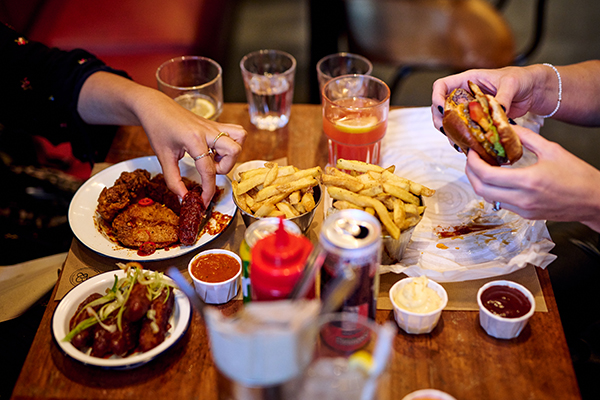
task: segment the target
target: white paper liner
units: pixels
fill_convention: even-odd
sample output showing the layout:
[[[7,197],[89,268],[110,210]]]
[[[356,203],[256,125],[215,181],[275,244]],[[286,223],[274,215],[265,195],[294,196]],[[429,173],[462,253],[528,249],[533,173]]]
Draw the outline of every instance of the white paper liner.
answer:
[[[475,194],[465,174],[466,156],[457,152],[450,146],[446,137],[433,126],[430,107],[391,110],[389,116],[387,133],[383,140],[380,166],[396,165],[395,173],[436,190],[435,196],[423,198],[426,209],[423,220],[417,226],[400,263],[382,266],[381,273],[392,272],[416,276],[424,275],[438,282],[446,282],[472,280],[507,274],[531,264],[544,268],[557,257],[548,252],[554,247],[544,221],[527,220],[505,210],[494,212],[489,204]],[[475,217],[499,226],[495,229],[482,231],[455,238],[439,239],[437,231],[470,223]],[[522,163],[535,163],[535,156],[528,154]]]

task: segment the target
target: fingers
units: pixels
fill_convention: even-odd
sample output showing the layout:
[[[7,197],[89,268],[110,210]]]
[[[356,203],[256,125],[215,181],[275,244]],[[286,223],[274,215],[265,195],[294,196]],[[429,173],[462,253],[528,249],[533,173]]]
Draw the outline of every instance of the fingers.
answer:
[[[230,139],[234,141],[241,146],[242,146],[246,138],[247,133],[242,126],[233,124],[220,124],[220,131],[228,133]]]
[[[444,133],[442,125],[442,121],[444,109],[445,99],[448,94],[449,89],[444,80],[438,80],[434,82],[432,90],[432,104],[431,109],[434,127]]]
[[[550,142],[539,134],[536,133],[526,128],[516,125],[512,127],[519,137],[524,147],[525,147],[531,151],[539,157],[543,155],[547,146]]]
[[[165,161],[161,160],[159,156],[159,161],[161,164],[162,169],[164,178],[168,188],[180,198],[183,198],[186,193],[187,193],[187,189],[181,178],[180,172],[177,160],[173,159],[174,160]]]
[[[205,206],[208,207],[209,204],[216,191],[215,184],[216,186],[216,172],[215,165],[211,157],[207,156],[195,161],[196,168],[201,176],[202,196],[203,201]]]
[[[213,138],[210,143],[211,147],[214,143],[215,156],[214,159],[215,163],[216,173],[221,174],[226,174],[233,168],[238,157],[242,150],[242,145],[246,137],[246,132],[240,125],[226,124],[220,124],[221,131],[227,134],[219,136],[217,140]]]

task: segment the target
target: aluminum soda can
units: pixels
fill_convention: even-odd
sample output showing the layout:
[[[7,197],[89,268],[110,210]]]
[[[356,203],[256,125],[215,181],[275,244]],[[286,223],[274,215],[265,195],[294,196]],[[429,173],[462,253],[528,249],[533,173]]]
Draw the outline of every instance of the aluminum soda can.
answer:
[[[326,254],[325,260],[321,269],[320,288],[321,295],[326,292],[328,284],[345,269],[352,269],[359,281],[356,289],[347,297],[339,311],[355,313],[375,320],[376,304],[379,288],[379,267],[381,260],[381,247],[382,243],[380,222],[373,216],[363,211],[347,209],[336,212],[325,219],[320,233],[319,242]]]
[[[251,273],[250,269],[251,259],[251,250],[258,241],[271,234],[275,233],[279,225],[279,218],[273,217],[258,220],[247,227],[239,251],[242,262],[242,291],[244,304],[251,301]],[[288,232],[297,235],[301,235],[302,233],[299,227],[293,222],[289,220],[284,220],[284,229]]]
[[[334,213],[325,219],[320,234],[319,243],[326,255],[321,269],[320,282],[321,295],[327,292],[328,285],[346,269],[352,269],[358,280],[357,287],[344,301],[338,312],[348,313],[369,318],[375,321],[376,305],[379,288],[379,267],[381,260],[381,249],[382,243],[380,222],[373,216],[361,210],[352,210],[348,209]],[[370,341],[371,333],[368,328],[357,323],[332,321],[321,328],[321,339],[328,345],[338,351],[352,353],[362,348]]]

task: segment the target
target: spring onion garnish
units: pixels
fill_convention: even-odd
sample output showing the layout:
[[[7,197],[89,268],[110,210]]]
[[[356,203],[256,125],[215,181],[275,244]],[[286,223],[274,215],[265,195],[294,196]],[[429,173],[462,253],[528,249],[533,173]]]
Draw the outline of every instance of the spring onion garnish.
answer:
[[[134,285],[138,283],[147,286],[147,293],[148,297],[151,301],[159,297],[163,290],[167,289],[167,299],[171,292],[169,289],[175,285],[167,280],[162,273],[156,271],[144,270],[140,264],[135,262],[131,262],[126,264],[120,263],[116,263],[120,268],[125,271],[125,277],[120,279],[115,274],[115,280],[111,289],[107,289],[106,295],[87,304],[76,316],[78,318],[82,312],[86,312],[90,317],[82,321],[69,332],[62,341],[70,341],[78,334],[84,330],[98,324],[111,333],[117,329],[122,332],[122,317],[125,310],[129,297]],[[107,325],[103,322],[116,312],[116,325]],[[98,306],[101,306],[97,312],[93,310]],[[156,326],[154,319],[147,315]]]

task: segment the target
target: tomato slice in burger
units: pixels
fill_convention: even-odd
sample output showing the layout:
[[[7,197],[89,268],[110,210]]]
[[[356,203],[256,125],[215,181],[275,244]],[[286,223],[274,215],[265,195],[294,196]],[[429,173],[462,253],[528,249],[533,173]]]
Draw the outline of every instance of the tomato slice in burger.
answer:
[[[468,103],[469,109],[469,114],[472,120],[481,126],[485,132],[485,136],[488,141],[492,144],[497,155],[501,157],[505,157],[505,151],[499,139],[499,135],[497,130],[492,121],[490,116],[486,114],[481,104],[477,101],[472,101]]]
[[[469,103],[469,112],[471,119],[478,123],[480,122],[478,121],[486,120],[487,118],[484,111],[482,106],[481,105],[478,101],[472,101],[470,102]]]

